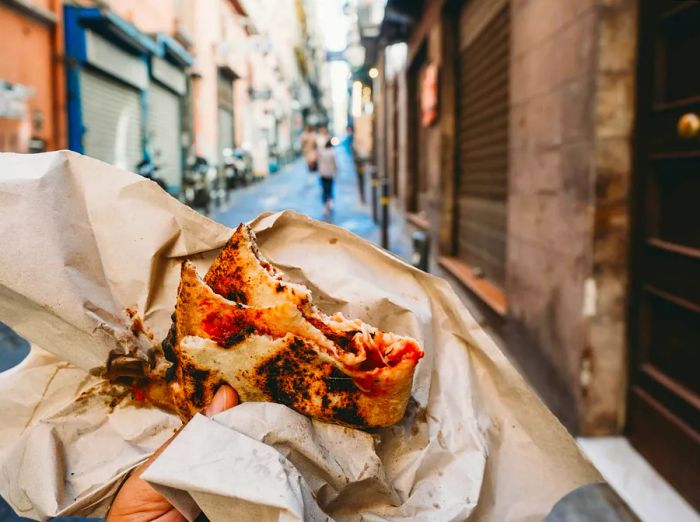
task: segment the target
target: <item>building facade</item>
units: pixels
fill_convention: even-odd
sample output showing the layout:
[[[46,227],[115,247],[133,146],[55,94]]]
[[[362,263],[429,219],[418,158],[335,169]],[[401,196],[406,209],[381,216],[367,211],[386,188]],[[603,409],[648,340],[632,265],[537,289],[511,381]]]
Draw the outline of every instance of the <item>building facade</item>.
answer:
[[[157,176],[164,181],[172,195],[180,195],[186,165],[197,155],[211,165],[220,168],[233,149],[244,148],[253,156],[255,174],[264,175],[292,153],[305,119],[325,112],[320,102],[327,88],[319,72],[324,59],[313,1],[245,2],[238,0],[74,0],[66,3],[59,0],[7,0],[0,3],[0,23],[13,43],[0,51],[0,150],[25,152],[67,147],[135,172],[141,163],[151,161],[158,167]]]
[[[57,0],[34,0],[21,2],[0,1],[0,29],[6,42],[12,43],[0,47],[0,151],[35,152],[65,147],[66,141],[62,54],[61,2]]]
[[[573,433],[591,435],[623,433],[697,508],[700,458],[697,379],[700,314],[700,291],[691,281],[700,280],[698,217],[691,194],[699,194],[696,177],[685,174],[696,168],[699,85],[689,59],[700,50],[700,7],[694,2],[495,0],[390,2],[383,22],[375,90],[377,133],[376,165],[391,184],[395,205],[416,229],[426,231],[431,239],[431,270],[445,275],[474,302],[502,337],[504,347],[550,407]],[[398,75],[387,72],[387,47],[400,39],[408,44],[406,67]]]

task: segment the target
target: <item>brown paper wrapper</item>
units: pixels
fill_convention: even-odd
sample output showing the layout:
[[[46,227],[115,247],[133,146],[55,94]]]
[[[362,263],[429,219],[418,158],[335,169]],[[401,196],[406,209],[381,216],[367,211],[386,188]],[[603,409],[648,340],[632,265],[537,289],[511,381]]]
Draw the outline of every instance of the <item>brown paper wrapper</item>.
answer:
[[[564,429],[529,388],[444,281],[416,269],[347,231],[289,211],[261,217],[253,222],[263,253],[292,280],[310,286],[320,309],[359,318],[382,329],[417,338],[427,351],[417,369],[411,403],[402,422],[393,427],[369,433],[314,421],[276,403],[246,403],[210,419],[197,415],[143,475],[192,521],[202,509],[210,520],[276,520],[541,520],[557,500],[576,487],[601,479]],[[103,516],[124,476],[168,438],[180,424],[174,416],[115,393],[98,376],[112,353],[135,353],[147,358],[150,345],[134,335],[122,310],[134,307],[159,339],[166,334],[175,302],[180,261],[191,258],[203,273],[232,231],[190,210],[141,177],[74,153],[57,152],[30,156],[3,153],[0,162],[0,319],[36,345],[27,361],[0,376],[0,493],[20,515],[43,520],[56,515]]]

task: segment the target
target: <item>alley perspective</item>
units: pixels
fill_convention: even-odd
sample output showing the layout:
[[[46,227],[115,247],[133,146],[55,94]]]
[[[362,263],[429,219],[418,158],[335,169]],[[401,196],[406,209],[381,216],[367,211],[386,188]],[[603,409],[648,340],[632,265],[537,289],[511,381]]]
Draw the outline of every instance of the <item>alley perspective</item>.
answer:
[[[700,522],[700,97],[700,1],[675,0],[0,0],[0,326],[0,520],[128,520],[146,498],[174,520],[488,520]]]

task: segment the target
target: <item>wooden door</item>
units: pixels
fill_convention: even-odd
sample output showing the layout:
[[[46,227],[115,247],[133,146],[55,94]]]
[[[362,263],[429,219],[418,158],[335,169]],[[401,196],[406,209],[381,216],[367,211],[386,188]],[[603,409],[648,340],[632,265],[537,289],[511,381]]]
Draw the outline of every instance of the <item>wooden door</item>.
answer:
[[[700,508],[700,128],[694,137],[682,137],[679,119],[688,131],[700,120],[700,3],[692,1],[656,0],[640,2],[636,163],[632,194],[636,205],[633,242],[630,320],[631,365],[627,431],[632,443],[696,508]]]

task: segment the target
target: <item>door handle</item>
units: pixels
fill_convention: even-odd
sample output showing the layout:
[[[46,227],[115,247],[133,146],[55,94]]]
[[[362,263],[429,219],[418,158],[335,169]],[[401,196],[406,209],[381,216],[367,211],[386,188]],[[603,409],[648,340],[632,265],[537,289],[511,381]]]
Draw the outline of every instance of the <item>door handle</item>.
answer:
[[[700,117],[695,113],[684,113],[679,119],[677,125],[677,133],[679,137],[686,139],[690,139],[698,137],[700,134]]]

